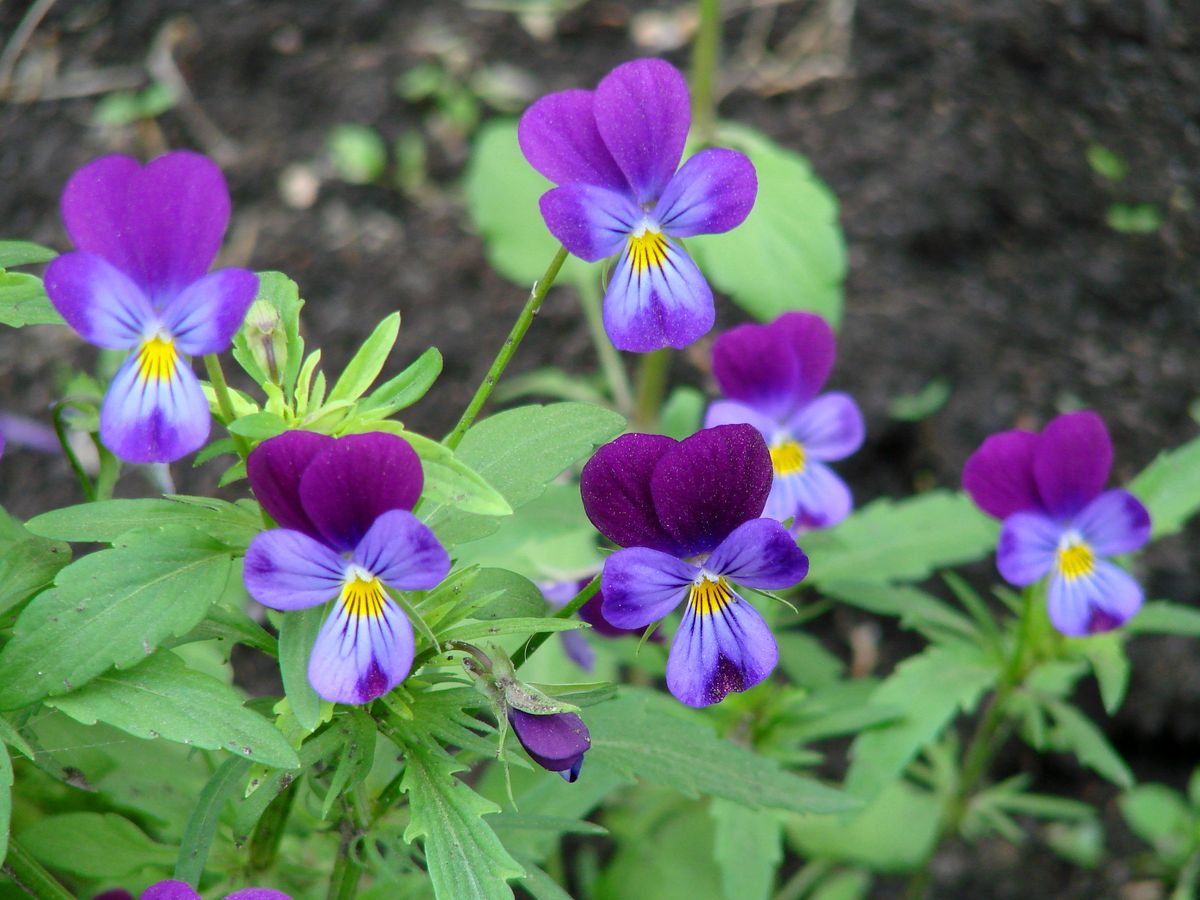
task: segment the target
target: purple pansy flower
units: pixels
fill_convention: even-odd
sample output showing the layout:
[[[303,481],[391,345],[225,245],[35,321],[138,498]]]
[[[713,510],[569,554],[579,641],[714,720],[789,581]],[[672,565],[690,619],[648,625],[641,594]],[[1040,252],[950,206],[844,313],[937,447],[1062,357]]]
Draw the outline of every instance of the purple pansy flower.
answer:
[[[518,739],[532,760],[547,770],[560,773],[566,781],[573,783],[577,780],[581,770],[584,754],[590,747],[590,734],[580,715],[573,713],[561,713],[537,715],[510,707],[508,711],[509,722]]]
[[[569,90],[542,97],[521,116],[518,135],[521,149],[533,168],[558,186],[541,196],[540,208],[548,229],[573,254],[591,263],[621,253],[610,278],[603,306],[604,327],[616,348],[641,352],[689,345],[712,328],[715,315],[711,288],[678,239],[728,231],[741,223],[752,210],[758,183],[753,165],[745,155],[728,149],[705,149],[679,167],[690,124],[690,99],[685,79],[672,65],[657,59],[642,59],[618,66],[601,81],[595,91]]]
[[[643,629],[686,601],[682,622],[672,642],[667,665],[667,684],[672,694],[687,705],[703,706],[719,702],[729,691],[743,691],[766,679],[778,662],[777,644],[760,614],[734,591],[731,581],[756,589],[783,589],[798,583],[807,573],[808,559],[778,521],[760,516],[771,486],[771,459],[762,437],[750,426],[738,424],[705,429],[681,442],[659,435],[627,434],[600,448],[582,470],[581,491],[586,514],[601,533],[623,548],[606,559],[602,575],[603,617],[616,627]]]
[[[997,547],[997,568],[1008,583],[1027,586],[1049,575],[1048,614],[1057,630],[1071,637],[1099,633],[1119,627],[1137,612],[1143,601],[1142,589],[1130,574],[1104,557],[1132,552],[1147,542],[1151,526],[1149,513],[1138,499],[1124,489],[1104,490],[1114,458],[1110,438],[1102,419],[1090,411],[1057,416],[1040,434],[1017,430],[991,435],[967,461],[963,475],[963,486],[981,510],[1004,522]]]
[[[810,313],[788,312],[767,325],[741,325],[717,337],[713,347],[713,371],[722,393],[730,399],[714,402],[706,413],[706,427],[741,422],[755,426],[768,443],[774,477],[763,515],[783,522],[793,518],[795,528],[826,528],[846,518],[852,507],[852,495],[847,485],[825,463],[841,459],[860,449],[864,435],[863,417],[855,401],[845,393],[833,392],[818,395],[832,368],[836,351],[835,335],[823,318]]]
[[[282,611],[305,609],[337,599],[318,635],[309,662],[308,679],[318,694],[329,701],[362,704],[388,692],[407,676],[414,656],[414,639],[410,622],[385,589],[422,590],[437,586],[449,572],[450,558],[430,529],[410,513],[424,486],[420,459],[407,442],[393,434],[371,433],[336,438],[305,431],[290,431],[263,442],[249,456],[246,470],[256,498],[281,527],[255,536],[244,561],[244,582],[251,596],[263,605]]]
[[[201,895],[190,885],[182,881],[174,880],[164,880],[149,886],[141,895],[140,900],[202,900]],[[291,900],[290,896],[281,891],[265,888],[245,888],[226,895],[225,900]]]
[[[144,167],[128,156],[107,156],[82,167],[67,183],[61,204],[65,228],[78,250],[56,258],[45,272],[45,288],[56,310],[87,341],[103,348],[132,351],[110,384],[100,415],[100,439],[115,455],[129,462],[170,462],[203,446],[209,434],[209,405],[186,357],[226,351],[256,294],[258,277],[245,269],[224,269],[209,273],[229,221],[230,198],[218,166],[199,154],[182,151],[159,157]]]

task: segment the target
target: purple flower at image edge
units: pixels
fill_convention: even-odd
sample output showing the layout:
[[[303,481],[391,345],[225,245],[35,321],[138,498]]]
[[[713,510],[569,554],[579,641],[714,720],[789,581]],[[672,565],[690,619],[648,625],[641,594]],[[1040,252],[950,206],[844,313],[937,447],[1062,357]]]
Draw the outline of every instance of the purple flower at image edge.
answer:
[[[836,356],[836,339],[830,327],[819,315],[792,311],[765,325],[741,325],[720,335],[713,344],[713,373],[725,398],[711,404],[706,414],[705,427],[743,422],[754,426],[768,443],[774,480],[762,515],[782,522],[792,518],[796,529],[830,527],[845,518],[854,506],[849,486],[825,463],[845,458],[861,448],[865,430],[860,408],[849,395],[838,392],[818,394],[828,377]]]
[[[423,590],[437,586],[449,572],[450,558],[430,529],[410,513],[424,486],[420,459],[407,442],[393,434],[371,433],[336,438],[305,431],[290,431],[263,442],[249,455],[247,470],[252,492],[281,528],[260,533],[251,543],[244,562],[244,581],[250,596],[267,607],[283,611],[300,610],[336,600],[315,641],[308,670],[309,682],[320,696],[334,702],[361,704],[387,693],[408,675],[414,655],[413,630],[405,614],[384,589]]]
[[[557,186],[544,194],[539,205],[548,230],[574,255],[590,263],[621,254],[609,278],[603,306],[604,327],[616,348],[639,352],[689,345],[711,329],[715,315],[712,293],[707,281],[679,242],[682,238],[728,231],[742,223],[753,207],[758,178],[748,157],[730,149],[706,149],[679,166],[690,126],[690,100],[686,80],[672,65],[657,59],[641,59],[618,66],[601,81],[595,91],[570,90],[548,95],[535,102],[520,119],[518,136],[522,151],[533,168]]]
[[[1141,608],[1144,592],[1133,577],[1106,557],[1132,552],[1147,543],[1151,528],[1150,515],[1142,503],[1125,489],[1105,490],[1113,459],[1111,440],[1101,417],[1089,411],[1058,416],[1039,433],[1014,430],[990,436],[968,460],[963,472],[963,486],[981,510],[1004,522],[997,546],[997,568],[1004,579],[1015,586],[1029,586],[1048,576],[1048,617],[1057,630],[1072,637],[1093,634],[1119,628]]]
[[[67,184],[61,202],[64,225],[77,250],[54,259],[45,273],[45,288],[54,307],[77,333],[97,347],[131,351],[109,386],[100,414],[100,437],[107,448],[127,462],[170,462],[203,446],[209,434],[209,405],[186,357],[226,351],[257,292],[258,276],[245,269],[224,269],[209,273],[229,221],[230,201],[224,178],[215,164],[201,155],[180,150],[158,158],[144,166],[127,156],[106,156],[79,169]]]
[[[730,692],[743,691],[767,679],[778,661],[778,647],[762,616],[734,590],[733,582],[754,589],[774,590],[791,587],[807,575],[808,559],[778,521],[760,516],[771,487],[771,459],[761,435],[749,425],[727,425],[703,430],[681,442],[659,435],[627,434],[600,448],[582,470],[581,491],[586,514],[601,533],[621,548],[606,559],[602,575],[603,616],[610,624],[639,630],[661,619],[683,602],[686,608],[667,657],[667,688],[685,705],[704,706],[719,702]]]
[[[574,783],[579,777],[585,752],[590,748],[590,735],[585,724],[579,715],[574,713],[561,713],[537,715],[509,707],[508,720],[519,741],[533,761],[549,771],[558,772],[567,782]]]
[[[141,893],[140,900],[201,900],[201,895],[188,883],[176,880],[164,880],[151,885]],[[224,900],[293,900],[289,895],[281,891],[265,888],[247,888],[235,891],[225,896]],[[134,900],[128,891],[119,888],[106,891],[95,896],[92,900]]]

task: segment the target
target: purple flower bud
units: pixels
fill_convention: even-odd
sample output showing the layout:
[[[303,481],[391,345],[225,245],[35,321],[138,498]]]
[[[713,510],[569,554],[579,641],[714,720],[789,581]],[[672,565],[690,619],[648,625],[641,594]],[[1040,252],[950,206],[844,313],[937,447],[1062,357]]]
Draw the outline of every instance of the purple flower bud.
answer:
[[[518,739],[532,760],[549,771],[559,772],[565,780],[573,784],[579,776],[585,752],[590,748],[590,736],[587,728],[580,716],[574,713],[560,713],[545,715],[536,715],[511,708],[507,712],[510,724]]]

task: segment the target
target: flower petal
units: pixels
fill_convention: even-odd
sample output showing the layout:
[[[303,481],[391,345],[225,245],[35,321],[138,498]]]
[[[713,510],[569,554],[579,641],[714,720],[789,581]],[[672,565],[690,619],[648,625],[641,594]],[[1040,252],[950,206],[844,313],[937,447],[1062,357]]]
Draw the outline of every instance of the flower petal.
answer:
[[[1086,506],[1072,522],[1072,526],[1078,529],[1089,546],[1098,556],[1110,556],[1131,552],[1140,548],[1148,541],[1151,529],[1150,514],[1140,500],[1126,490],[1116,489],[1103,492]]]
[[[809,566],[808,558],[797,545],[795,538],[774,519],[760,518],[744,523],[733,531],[713,552],[703,565],[705,570],[751,588],[773,590],[788,588],[798,583],[806,576]]]
[[[828,528],[845,519],[853,508],[853,497],[849,488],[841,478],[826,465],[816,461],[807,463],[802,471],[775,475],[771,492],[763,511],[764,516],[782,522],[794,517],[793,528]]]
[[[352,557],[354,562],[366,569],[386,584],[398,590],[425,590],[436,587],[450,571],[450,558],[432,531],[407,510],[394,509],[384,513],[377,518],[354,550]]]
[[[796,385],[796,403],[804,403],[816,396],[827,380],[836,356],[836,338],[830,325],[820,315],[804,312],[789,312],[778,317],[769,326],[783,334],[800,367]]]
[[[578,183],[593,185],[628,194],[630,190],[628,182],[602,140],[593,113],[593,92],[584,90],[569,90],[545,96],[531,105],[521,117],[518,127],[518,141],[522,152],[532,167],[546,178],[558,185]]]
[[[1121,568],[1105,560],[1097,560],[1091,573],[1073,578],[1056,575],[1050,579],[1048,594],[1048,613],[1053,626],[1065,635],[1082,636],[1108,631],[1121,626],[1141,608],[1143,601],[1143,592],[1136,580]]]
[[[595,651],[584,636],[576,631],[565,631],[560,633],[560,637],[563,650],[566,656],[582,669],[588,672],[593,671],[596,657]]]
[[[669,449],[655,467],[651,479],[651,493],[659,520],[664,528],[684,549],[686,555],[710,552],[744,522],[759,518],[771,487],[772,471],[770,456],[762,436],[751,425],[725,425],[701,431]]]
[[[602,577],[602,615],[611,625],[626,629],[642,629],[666,616],[683,600],[698,571],[695,566],[685,563],[671,555],[647,548],[635,547],[614,552],[605,562]]]
[[[138,286],[127,276],[100,256],[84,252],[63,254],[52,261],[46,271],[44,285],[52,304],[74,330],[89,343],[109,349],[126,349],[136,346],[153,326],[156,317],[149,300]]]
[[[1002,521],[1017,512],[1042,510],[1042,504],[1033,475],[1033,460],[1038,436],[1027,431],[1013,430],[990,435],[968,459],[963,469],[962,486],[982,511]]]
[[[405,678],[411,669],[414,653],[413,631],[408,619],[392,599],[381,592],[377,607],[365,611],[360,607],[355,610],[342,598],[337,601],[317,636],[308,667],[308,678],[315,691],[327,701],[355,704],[367,703],[391,690]]]
[[[304,471],[316,455],[334,444],[335,439],[329,436],[302,430],[291,430],[263,441],[249,455],[247,462],[248,479],[255,496],[264,509],[281,527],[296,530],[316,539],[321,534],[305,512],[300,499],[300,480]]]
[[[246,888],[234,892],[226,896],[223,900],[293,900],[290,896],[281,891],[265,888]]]
[[[81,250],[101,257],[112,265],[131,276],[138,272],[136,251],[127,229],[128,194],[142,167],[136,159],[121,155],[109,155],[93,161],[75,172],[65,186],[61,201],[61,211],[66,230],[73,244]]]
[[[765,680],[776,666],[778,659],[777,644],[761,615],[737,594],[729,591],[729,600],[716,608],[689,603],[671,646],[666,673],[667,687],[675,697],[689,706],[700,707],[718,703],[730,692],[743,691]]]
[[[103,444],[119,458],[132,463],[170,462],[200,448],[208,437],[210,426],[209,406],[198,381],[187,362],[168,344],[151,342],[149,348],[132,353],[118,371],[109,387],[100,413],[100,434]]]
[[[240,269],[223,269],[205,276],[190,284],[166,304],[161,315],[182,353],[194,355],[223,352],[229,348],[233,339],[257,293],[258,276],[251,271]]]
[[[714,401],[707,409],[703,427],[709,428],[721,425],[743,423],[753,425],[762,435],[769,442],[780,428],[778,422],[749,405],[733,400]]]
[[[247,590],[256,601],[270,608],[285,611],[303,609],[322,604],[339,595],[344,585],[347,567],[346,562],[329,548],[299,531],[282,528],[263,532],[255,536],[247,551],[243,566],[243,579]]]
[[[620,65],[610,72],[598,85],[593,98],[593,110],[597,126],[605,144],[632,187],[638,204],[656,202],[678,167],[690,125],[690,102],[686,81],[680,72],[668,63],[657,59],[640,59]]]
[[[637,246],[635,237],[630,239],[611,276],[603,303],[603,320],[606,331],[616,348],[633,352],[649,352],[669,346],[679,349],[690,345],[709,331],[715,320],[715,311],[711,289],[703,275],[682,247],[666,236],[660,235],[651,247]]]
[[[823,461],[840,460],[856,452],[862,445],[865,433],[865,427],[862,414],[857,404],[848,394],[832,392],[818,397],[798,410],[789,421],[788,426],[790,432],[802,446],[808,459]]]
[[[176,880],[163,880],[149,886],[140,894],[140,900],[200,900],[201,895],[185,882]]]
[[[667,234],[680,237],[727,232],[742,223],[753,207],[757,191],[757,176],[753,165],[744,154],[728,149],[714,148],[701,151],[689,159],[670,180],[656,206],[653,216]]]
[[[317,454],[307,466],[300,480],[300,497],[304,510],[326,542],[340,551],[351,550],[359,543],[378,517],[392,509],[411,510],[419,498],[423,485],[423,473],[419,457],[406,441],[395,435],[374,432],[343,436]]]
[[[797,407],[800,365],[783,331],[768,325],[746,324],[726,331],[714,341],[712,353],[713,373],[723,395],[753,408],[773,420],[782,420]],[[764,432],[765,437],[770,438],[770,433]]]
[[[658,519],[650,489],[651,475],[659,460],[678,442],[666,436],[634,433],[624,435],[598,449],[584,466],[580,478],[580,488],[583,505],[588,518],[601,534],[620,547],[647,547],[670,553],[682,552],[673,538],[664,531]]]
[[[542,195],[539,205],[548,230],[574,255],[588,262],[593,262],[618,254],[645,215],[627,195],[604,188],[586,184],[572,184],[553,189]]]
[[[508,711],[509,722],[518,739],[532,760],[549,771],[560,772],[572,783],[577,779],[584,754],[590,747],[590,735],[585,724],[577,713],[564,713],[534,715],[511,707]]]
[[[1040,513],[1025,512],[1014,514],[1005,519],[997,545],[997,567],[1002,577],[1011,584],[1019,586],[1031,585],[1043,577],[1054,568],[1060,541],[1064,533],[1062,526]]]
[[[1033,474],[1042,503],[1053,516],[1072,517],[1104,490],[1111,468],[1113,453],[1111,441],[1103,420],[1095,412],[1084,411],[1059,416],[1050,422],[1038,436],[1033,461]]]

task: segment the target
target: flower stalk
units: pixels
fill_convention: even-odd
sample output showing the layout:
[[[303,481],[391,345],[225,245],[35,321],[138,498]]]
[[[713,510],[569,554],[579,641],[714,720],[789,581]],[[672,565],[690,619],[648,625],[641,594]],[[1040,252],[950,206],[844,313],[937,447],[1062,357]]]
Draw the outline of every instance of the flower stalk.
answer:
[[[218,407],[227,429],[236,419],[231,397],[218,354],[207,354],[203,357],[206,371],[217,401]],[[229,430],[229,434],[239,455],[243,460],[248,457],[250,450],[248,443],[244,437]]]

